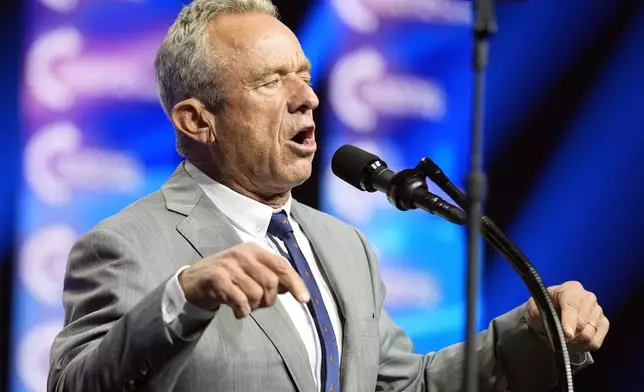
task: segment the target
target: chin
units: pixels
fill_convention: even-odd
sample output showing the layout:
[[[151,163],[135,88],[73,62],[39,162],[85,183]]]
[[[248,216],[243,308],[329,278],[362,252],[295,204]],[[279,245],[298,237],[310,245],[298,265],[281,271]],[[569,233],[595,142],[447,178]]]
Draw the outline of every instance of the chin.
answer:
[[[297,186],[303,183],[310,178],[312,171],[312,162],[299,162],[286,169],[280,177],[293,187]]]

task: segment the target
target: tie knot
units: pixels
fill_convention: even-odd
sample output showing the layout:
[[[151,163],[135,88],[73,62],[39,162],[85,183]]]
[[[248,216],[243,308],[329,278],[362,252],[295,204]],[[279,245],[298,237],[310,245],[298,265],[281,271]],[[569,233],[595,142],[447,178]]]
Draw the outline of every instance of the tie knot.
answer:
[[[280,211],[272,215],[270,223],[268,227],[268,233],[274,236],[279,237],[287,233],[294,232],[288,220],[286,212]]]

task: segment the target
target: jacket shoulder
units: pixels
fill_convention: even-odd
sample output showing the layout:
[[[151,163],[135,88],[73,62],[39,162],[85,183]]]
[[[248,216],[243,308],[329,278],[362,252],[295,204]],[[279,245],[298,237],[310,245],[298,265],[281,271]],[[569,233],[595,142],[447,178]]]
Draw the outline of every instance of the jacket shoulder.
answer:
[[[121,210],[120,212],[106,218],[94,226],[91,231],[109,231],[119,234],[127,239],[140,235],[141,232],[156,232],[164,230],[169,226],[175,227],[185,217],[167,209],[164,195],[161,191],[157,191],[135,201]]]

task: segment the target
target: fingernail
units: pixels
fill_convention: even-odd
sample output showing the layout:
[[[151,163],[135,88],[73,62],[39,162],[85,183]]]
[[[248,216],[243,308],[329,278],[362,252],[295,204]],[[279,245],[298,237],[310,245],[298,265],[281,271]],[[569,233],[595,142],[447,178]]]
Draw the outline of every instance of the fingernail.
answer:
[[[573,332],[572,328],[567,328],[565,332],[568,338],[572,338],[574,335],[574,330]]]
[[[300,296],[301,301],[304,302],[309,302],[311,298],[310,293],[308,291],[304,291]]]

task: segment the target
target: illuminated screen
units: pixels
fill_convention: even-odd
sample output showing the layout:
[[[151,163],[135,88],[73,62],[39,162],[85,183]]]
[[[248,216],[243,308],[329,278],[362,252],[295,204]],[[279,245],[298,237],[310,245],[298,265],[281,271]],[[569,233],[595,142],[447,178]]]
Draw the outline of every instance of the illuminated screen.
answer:
[[[13,350],[11,392],[45,391],[50,344],[64,322],[61,300],[62,280],[68,253],[75,240],[103,219],[117,212],[135,200],[157,190],[179,163],[174,148],[173,132],[158,102],[153,70],[154,55],[168,25],[180,8],[179,1],[145,1],[33,0],[27,8],[27,43],[24,59],[22,100],[23,158],[24,166],[19,215],[19,260],[14,287]]]
[[[419,210],[403,212],[390,205],[383,193],[363,193],[334,177],[330,168],[331,157],[338,147],[347,143],[356,145],[379,156],[395,171],[414,167],[425,155],[433,158],[462,190],[467,173],[470,129],[472,76],[471,65],[471,3],[459,1],[351,1],[352,7],[342,0],[337,0],[320,7],[311,17],[312,27],[302,34],[305,51],[315,59],[322,58],[327,84],[327,103],[324,116],[326,144],[323,149],[323,209],[358,227],[370,241],[378,256],[387,292],[385,306],[394,319],[412,338],[416,352],[424,353],[464,339],[466,242],[465,230]],[[433,192],[445,197],[435,186]]]
[[[154,54],[166,30],[180,8],[181,2],[132,0],[30,0],[27,7],[26,40],[22,81],[23,177],[20,195],[18,239],[19,251],[14,290],[11,392],[45,391],[51,341],[62,326],[64,316],[60,298],[67,254],[76,239],[100,221],[159,188],[177,166],[173,132],[157,100],[153,71]],[[470,95],[470,11],[466,3],[447,1],[405,1],[401,7],[394,1],[340,0],[316,3],[298,35],[314,67],[316,88],[325,82],[324,129],[326,143],[321,149],[326,168],[335,149],[345,143],[354,143],[379,155],[395,170],[414,166],[422,156],[432,156],[460,186],[465,175]],[[401,212],[388,205],[383,194],[366,194],[350,188],[325,171],[322,177],[323,209],[359,227],[371,241],[380,259],[384,280],[388,287],[387,309],[412,338],[417,352],[425,352],[462,339],[464,314],[464,230],[418,211]]]

